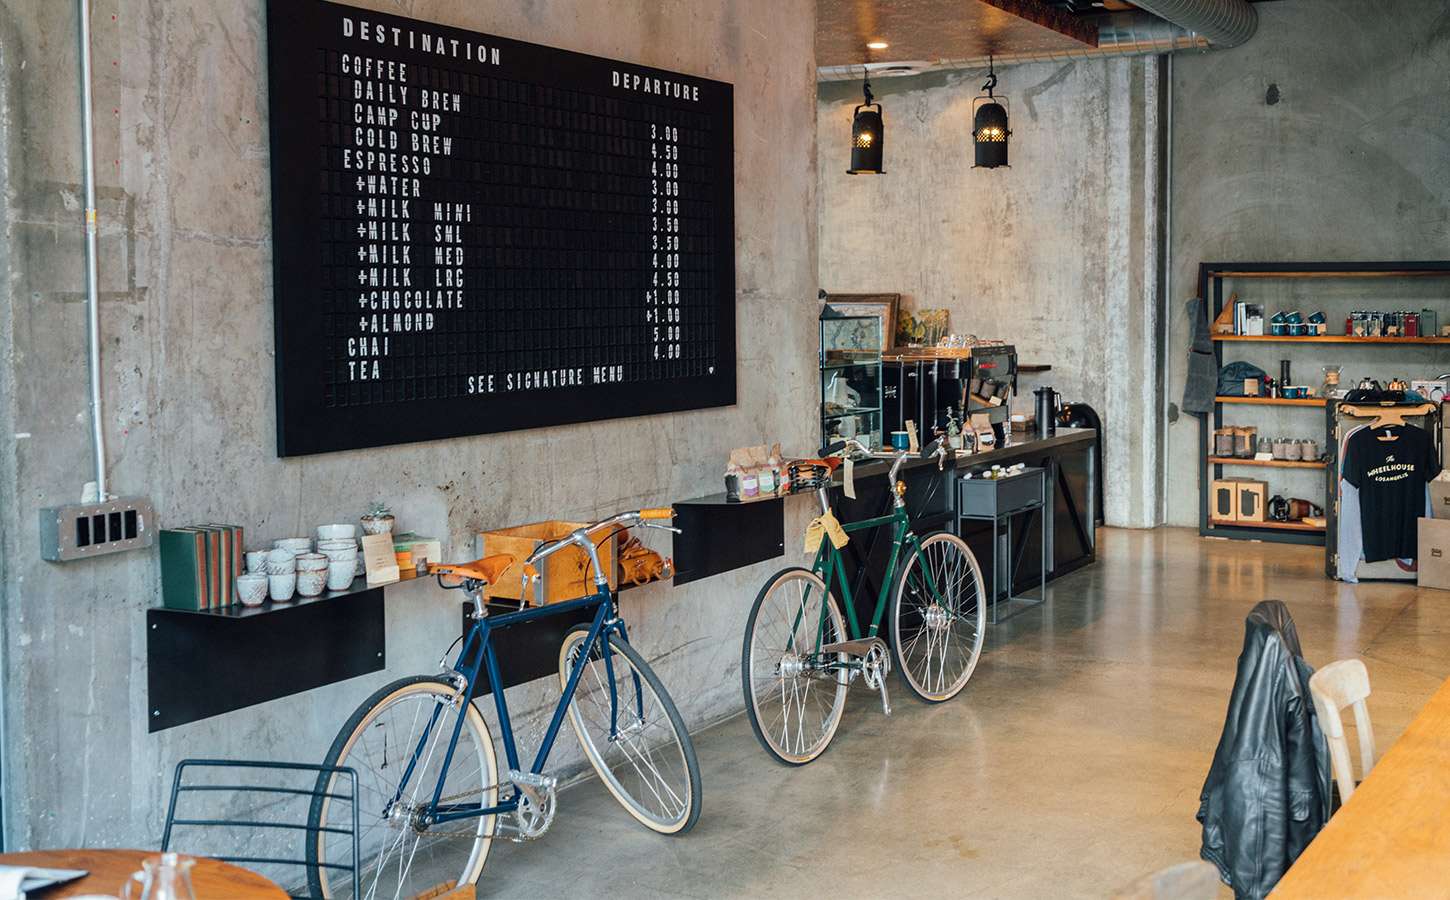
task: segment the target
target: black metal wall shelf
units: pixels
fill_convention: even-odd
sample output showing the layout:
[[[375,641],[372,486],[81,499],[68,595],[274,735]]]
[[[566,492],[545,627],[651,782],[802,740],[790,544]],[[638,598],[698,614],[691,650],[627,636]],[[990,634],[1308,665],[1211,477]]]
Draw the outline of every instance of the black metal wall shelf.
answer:
[[[383,589],[363,587],[294,602],[198,611],[157,608],[147,609],[148,729],[152,733],[383,669],[386,663]]]
[[[1201,262],[1198,275],[1199,296],[1209,302],[1209,323],[1217,320],[1225,305],[1225,279],[1279,279],[1450,278],[1450,260],[1429,261],[1271,262]],[[1201,535],[1232,539],[1322,545],[1326,544],[1325,530],[1296,523],[1244,523],[1215,521],[1210,515],[1210,482],[1223,476],[1224,465],[1232,465],[1214,457],[1211,451],[1211,431],[1223,427],[1225,404],[1264,405],[1326,409],[1325,399],[1286,400],[1277,398],[1216,397],[1212,414],[1200,414],[1200,437],[1199,470],[1200,500],[1199,529]],[[1264,342],[1281,346],[1301,342],[1309,345],[1361,343],[1375,348],[1390,345],[1422,346],[1450,343],[1450,338],[1359,338],[1341,335],[1293,337],[1226,335],[1212,335],[1216,368],[1223,368],[1223,346],[1237,342]],[[1326,504],[1333,502],[1333,497],[1326,497]]]

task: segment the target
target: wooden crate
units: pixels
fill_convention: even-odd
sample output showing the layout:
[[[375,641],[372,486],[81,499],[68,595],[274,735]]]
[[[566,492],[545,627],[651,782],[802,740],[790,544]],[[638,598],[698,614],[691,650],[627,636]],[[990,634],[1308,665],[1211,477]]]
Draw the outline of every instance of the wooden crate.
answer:
[[[542,543],[566,537],[582,524],[558,520],[542,522],[483,532],[478,535],[478,553],[480,557],[499,554],[511,554],[516,560],[490,589],[490,596],[508,599],[521,599],[522,589],[521,580],[524,560]],[[540,578],[532,599],[537,604],[546,604],[580,598],[594,592],[594,574],[590,569],[587,556],[581,548],[569,547],[544,560],[540,567]],[[597,551],[611,588],[617,587],[616,540],[612,538],[600,543]],[[597,542],[603,533],[594,536]]]

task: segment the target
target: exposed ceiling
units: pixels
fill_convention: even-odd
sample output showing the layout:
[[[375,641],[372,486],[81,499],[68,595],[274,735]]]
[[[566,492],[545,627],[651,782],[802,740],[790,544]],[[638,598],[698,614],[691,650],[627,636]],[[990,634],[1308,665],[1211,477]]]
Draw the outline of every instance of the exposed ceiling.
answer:
[[[874,75],[912,74],[964,61],[985,62],[988,55],[1028,58],[1072,57],[1094,52],[1100,42],[1104,52],[1122,53],[1130,46],[1136,52],[1165,52],[1179,47],[1182,41],[1165,42],[1170,30],[1177,30],[1190,46],[1204,46],[1204,38],[1143,12],[1131,0],[818,0],[816,54],[821,80],[858,78],[863,64],[870,65]],[[1156,25],[1160,32],[1143,37],[1143,28]],[[886,42],[886,48],[868,48],[871,42]]]
[[[984,57],[990,53],[1037,52],[1078,49],[1096,44],[1096,28],[1082,17],[1043,0],[818,0],[816,53],[818,67],[859,65],[865,62],[916,60],[931,62],[945,58]],[[885,50],[868,50],[866,43],[880,40],[890,44]]]

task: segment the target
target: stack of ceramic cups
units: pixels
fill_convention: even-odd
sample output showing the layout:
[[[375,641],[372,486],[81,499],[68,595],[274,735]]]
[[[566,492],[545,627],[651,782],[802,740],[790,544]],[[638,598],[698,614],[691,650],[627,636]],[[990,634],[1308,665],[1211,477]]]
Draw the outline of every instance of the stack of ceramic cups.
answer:
[[[269,551],[265,550],[248,551],[245,555],[246,573],[237,577],[235,584],[237,599],[244,605],[250,607],[260,606],[267,598],[269,590],[269,577],[266,567]]]
[[[329,559],[321,553],[303,553],[295,557],[297,572],[297,591],[300,596],[309,598],[318,596],[328,587],[328,571]]]
[[[296,590],[297,577],[296,558],[299,551],[296,539],[284,539],[274,542],[274,548],[268,552],[266,559],[266,568],[269,578],[269,594],[272,602],[286,602],[292,600]],[[284,545],[284,540],[295,541],[290,546]],[[310,550],[310,540],[307,547],[302,551]]]
[[[318,526],[318,549],[329,561],[327,572],[326,585],[329,590],[338,591],[348,589],[355,578],[362,573],[362,564],[355,526],[348,524]]]

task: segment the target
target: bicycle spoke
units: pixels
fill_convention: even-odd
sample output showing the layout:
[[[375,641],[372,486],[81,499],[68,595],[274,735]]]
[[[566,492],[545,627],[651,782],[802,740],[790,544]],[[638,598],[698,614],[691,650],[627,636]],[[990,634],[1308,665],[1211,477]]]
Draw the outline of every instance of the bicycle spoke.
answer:
[[[570,718],[591,763],[608,788],[642,822],[655,830],[672,831],[693,820],[695,809],[693,778],[680,733],[659,692],[627,652],[602,639],[584,653],[583,641],[588,637],[581,631],[564,646],[560,677],[563,684],[576,667],[584,666],[570,709]],[[610,654],[607,666],[603,653]]]
[[[381,691],[376,705],[361,716],[336,759],[329,764],[352,767],[357,773],[356,792],[359,824],[358,845],[363,856],[355,861],[358,896],[374,899],[411,897],[440,882],[439,866],[458,873],[450,883],[466,883],[476,877],[492,837],[494,815],[465,818],[449,825],[419,830],[415,814],[430,803],[441,782],[444,797],[477,796],[482,808],[496,804],[497,780],[491,739],[476,711],[466,704],[459,704],[456,689],[438,682],[422,680]],[[329,897],[352,896],[352,872],[320,867],[308,877],[317,881],[314,892]],[[320,835],[315,846],[318,863],[350,865],[352,842]],[[345,802],[326,804],[321,824],[351,828],[351,811]],[[471,852],[437,857],[444,841],[471,840]],[[442,771],[460,714],[465,717],[448,771]]]
[[[971,675],[979,655],[983,635],[980,573],[969,551],[958,537],[942,534],[925,539],[912,554],[897,586],[893,611],[894,625],[894,650],[904,679],[917,695],[929,700],[944,700],[960,691]]]

